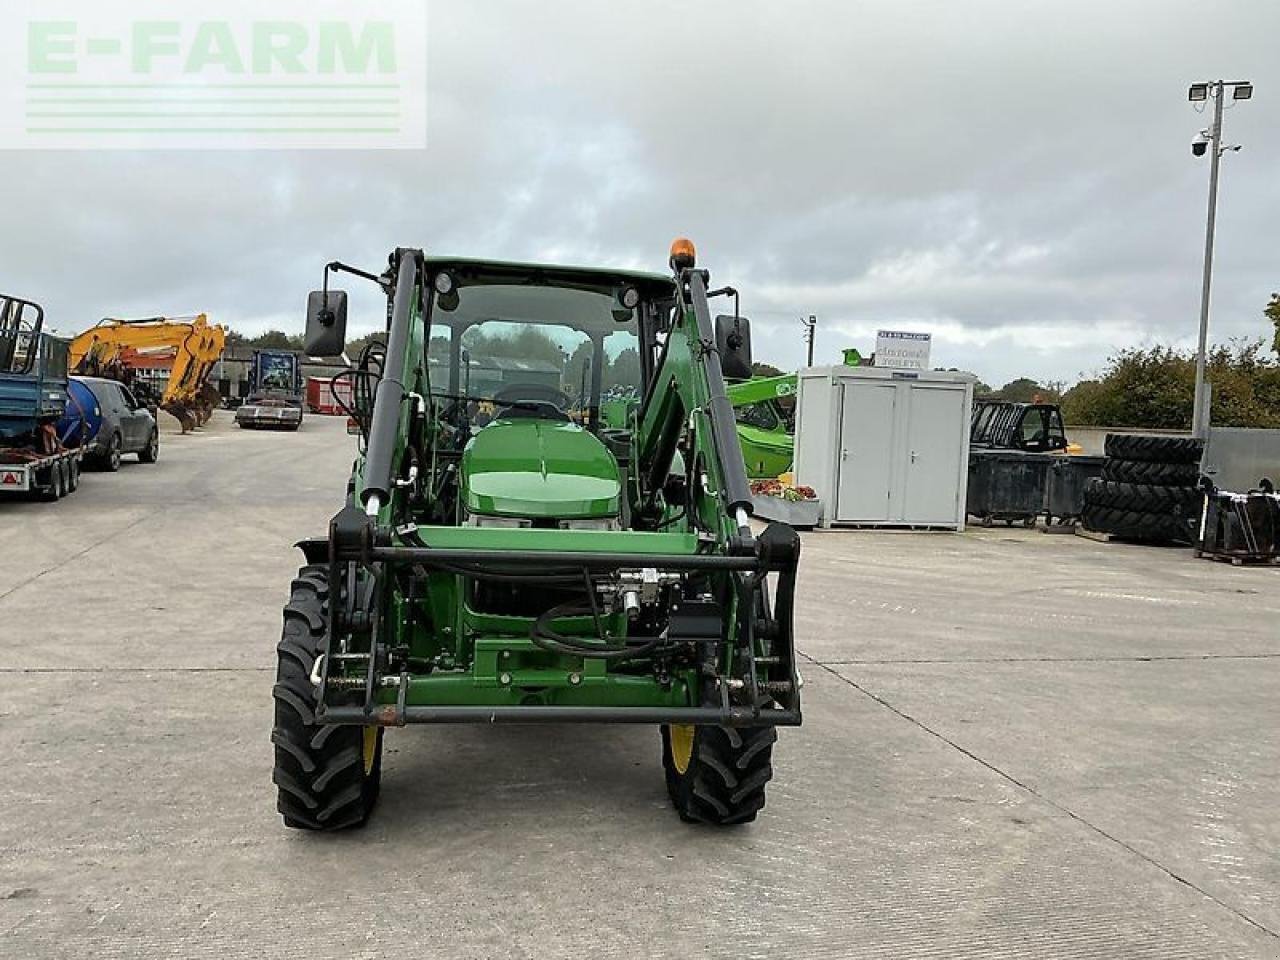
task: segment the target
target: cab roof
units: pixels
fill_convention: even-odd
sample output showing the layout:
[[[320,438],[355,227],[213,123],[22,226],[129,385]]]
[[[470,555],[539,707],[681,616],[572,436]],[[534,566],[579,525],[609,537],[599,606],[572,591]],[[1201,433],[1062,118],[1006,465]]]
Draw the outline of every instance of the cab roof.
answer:
[[[668,294],[674,290],[674,281],[670,276],[651,272],[601,267],[591,267],[442,256],[428,256],[425,260],[429,273],[445,269],[455,271],[463,278],[491,277],[496,280],[523,280],[538,278],[548,282],[590,287],[610,287],[622,283],[633,283],[649,296]]]

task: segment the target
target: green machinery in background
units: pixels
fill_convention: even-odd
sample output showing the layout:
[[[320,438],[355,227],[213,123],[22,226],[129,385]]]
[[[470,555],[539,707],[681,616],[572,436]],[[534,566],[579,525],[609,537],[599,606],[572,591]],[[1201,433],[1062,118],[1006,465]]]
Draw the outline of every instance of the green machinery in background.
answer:
[[[748,475],[752,480],[773,478],[792,469],[794,455],[794,403],[784,405],[784,399],[794,397],[797,385],[797,375],[789,374],[775,377],[755,378],[730,384],[725,391],[735,411],[738,437]]]
[[[749,328],[744,317],[712,317],[707,273],[697,268],[692,243],[676,241],[669,275],[430,257],[415,249],[397,249],[381,275],[332,262],[308,303],[307,352],[335,355],[345,340],[346,294],[328,287],[329,272],[350,272],[379,285],[388,298],[386,340],[369,345],[350,371],[358,446],[343,505],[323,536],[299,543],[307,561],[293,582],[278,653],[273,736],[278,807],[290,827],[325,831],[365,823],[379,794],[384,730],[410,723],[634,723],[659,725],[667,790],[681,818],[716,824],[746,823],[763,807],[777,727],[802,720],[791,622],[800,542],[790,527],[750,525],[751,497],[723,378],[750,374]],[[507,381],[491,396],[468,391],[463,354],[497,347],[507,355],[583,351],[594,358],[578,402],[548,383]],[[602,368],[621,348],[636,350],[636,410],[619,425],[601,418]],[[486,760],[476,757],[476,776],[483,779]]]

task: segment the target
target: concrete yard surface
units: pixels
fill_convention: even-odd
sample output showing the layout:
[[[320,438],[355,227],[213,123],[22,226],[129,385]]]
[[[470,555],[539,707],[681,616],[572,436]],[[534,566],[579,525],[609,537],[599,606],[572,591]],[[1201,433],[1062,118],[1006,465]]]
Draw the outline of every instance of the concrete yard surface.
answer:
[[[119,474],[86,474],[79,491],[62,503],[0,502],[0,756],[0,956],[18,958],[367,958],[831,957],[1278,958],[1280,942],[1280,569],[1239,568],[1193,559],[1187,550],[1126,546],[1003,528],[956,534],[820,531],[805,535],[797,631],[805,681],[805,726],[781,732],[767,807],[753,826],[719,831],[682,825],[665,798],[657,730],[631,727],[417,727],[389,732],[381,802],[367,828],[326,837],[285,830],[276,814],[270,737],[275,643],[301,536],[321,535],[340,503],[354,446],[339,418],[309,417],[298,434],[239,431],[225,412],[193,436],[165,433],[157,465],[126,463]]]

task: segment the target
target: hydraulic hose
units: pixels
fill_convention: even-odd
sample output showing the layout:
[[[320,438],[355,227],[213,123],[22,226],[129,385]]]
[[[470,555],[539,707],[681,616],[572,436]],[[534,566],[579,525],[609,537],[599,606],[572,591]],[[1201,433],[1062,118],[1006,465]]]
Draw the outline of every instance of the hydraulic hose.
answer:
[[[548,626],[552,620],[565,617],[592,615],[596,610],[584,601],[571,601],[551,608],[537,618],[530,629],[530,639],[538,648],[557,654],[615,661],[630,659],[646,655],[654,650],[662,641],[663,637],[635,638],[644,641],[634,646],[585,641],[584,638],[560,634]]]

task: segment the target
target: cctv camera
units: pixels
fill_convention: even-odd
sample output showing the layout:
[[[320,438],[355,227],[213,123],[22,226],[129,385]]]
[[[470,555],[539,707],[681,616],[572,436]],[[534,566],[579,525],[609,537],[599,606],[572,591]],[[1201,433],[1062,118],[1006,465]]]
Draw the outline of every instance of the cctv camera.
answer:
[[[1191,150],[1194,156],[1199,157],[1204,156],[1207,150],[1208,145],[1208,141],[1202,136],[1195,139],[1191,145]]]

